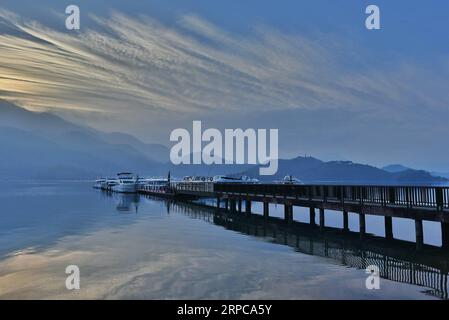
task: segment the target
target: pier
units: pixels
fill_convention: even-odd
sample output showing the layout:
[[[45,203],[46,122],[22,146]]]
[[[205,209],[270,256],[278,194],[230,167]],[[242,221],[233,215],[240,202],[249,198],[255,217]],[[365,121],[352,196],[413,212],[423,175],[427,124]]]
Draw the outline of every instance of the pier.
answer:
[[[284,205],[284,223],[292,223],[294,207],[304,207],[309,208],[311,225],[316,226],[315,217],[319,215],[317,228],[322,231],[326,230],[325,219],[325,210],[332,210],[341,212],[343,224],[343,231],[349,232],[348,221],[348,213],[356,213],[359,218],[359,236],[362,240],[366,235],[366,215],[384,216],[385,236],[389,241],[394,238],[392,218],[404,218],[413,220],[415,224],[415,241],[417,250],[423,248],[424,244],[423,221],[433,221],[441,224],[442,248],[449,249],[449,187],[419,186],[367,186],[345,185],[298,185],[264,184],[223,183],[205,182],[172,182],[169,186],[169,196],[177,199],[186,201],[207,198],[216,199],[216,207],[226,211],[250,214],[252,202],[258,202],[263,204],[263,218],[270,218],[269,203]],[[142,193],[152,195],[151,191]]]

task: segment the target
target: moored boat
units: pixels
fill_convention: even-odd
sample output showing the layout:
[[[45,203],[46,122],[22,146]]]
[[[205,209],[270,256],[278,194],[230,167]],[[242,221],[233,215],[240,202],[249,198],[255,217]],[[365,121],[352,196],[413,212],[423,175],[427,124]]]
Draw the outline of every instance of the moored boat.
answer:
[[[291,175],[286,175],[282,180],[274,182],[279,184],[296,185],[300,185],[304,184],[300,179],[296,178]]]
[[[256,184],[260,183],[258,179],[253,178],[246,176],[242,176],[238,178],[221,175],[216,175],[218,176],[214,176],[212,181],[216,183],[235,183],[252,184]]]
[[[100,178],[96,180],[95,181],[93,188],[98,189],[102,189],[107,180],[106,178]]]
[[[101,189],[107,191],[112,191],[112,187],[118,184],[118,180],[115,178],[106,178],[106,182],[103,185]]]
[[[124,193],[135,193],[137,192],[138,178],[131,173],[127,172],[124,172],[117,174],[116,184],[112,185],[111,190],[115,192]]]

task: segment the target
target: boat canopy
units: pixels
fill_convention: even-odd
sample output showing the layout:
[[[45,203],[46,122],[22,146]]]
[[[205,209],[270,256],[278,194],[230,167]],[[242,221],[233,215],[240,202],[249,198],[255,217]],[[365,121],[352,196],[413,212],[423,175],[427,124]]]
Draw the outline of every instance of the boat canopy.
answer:
[[[120,172],[122,173],[118,173],[117,176],[126,175],[132,175],[132,173],[128,172]]]

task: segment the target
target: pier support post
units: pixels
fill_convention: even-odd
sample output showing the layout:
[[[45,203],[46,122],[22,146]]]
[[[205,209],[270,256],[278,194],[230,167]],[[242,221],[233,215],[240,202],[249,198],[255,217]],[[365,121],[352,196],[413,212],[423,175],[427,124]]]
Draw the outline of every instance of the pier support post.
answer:
[[[442,243],[442,248],[447,249],[449,249],[449,223],[442,222],[441,225]]]
[[[289,204],[285,204],[284,207],[284,217],[285,221],[289,222],[293,221],[293,206]]]
[[[229,200],[227,197],[225,200],[225,210],[228,211],[229,207]]]
[[[263,204],[263,214],[264,218],[268,218],[269,216],[269,203],[268,201],[264,201]]]
[[[324,208],[320,208],[319,210],[319,214],[320,226],[319,224],[320,230],[323,230],[325,226],[325,213]]]
[[[242,210],[242,200],[240,197],[238,200],[238,212],[240,212],[241,214]]]
[[[359,229],[360,237],[363,238],[365,237],[366,233],[366,223],[365,214],[361,213],[359,213]]]
[[[348,212],[347,211],[343,211],[343,230],[344,232],[348,232],[349,230],[348,216]]]
[[[384,220],[385,222],[385,236],[387,240],[392,240],[393,238],[393,234],[392,217],[390,216],[385,216]]]
[[[236,212],[236,200],[234,199],[230,199],[230,211],[234,213]]]
[[[245,210],[247,214],[250,214],[251,212],[251,202],[250,200],[246,200],[246,206]]]
[[[220,197],[217,197],[216,200],[216,206],[219,210],[220,206]]]
[[[415,220],[415,225],[416,243],[416,247],[417,249],[421,249],[422,248],[424,243],[423,238],[423,224],[422,220]]]
[[[316,226],[315,217],[315,208],[311,207],[310,208],[310,214],[309,212],[310,218],[310,223],[312,226]]]

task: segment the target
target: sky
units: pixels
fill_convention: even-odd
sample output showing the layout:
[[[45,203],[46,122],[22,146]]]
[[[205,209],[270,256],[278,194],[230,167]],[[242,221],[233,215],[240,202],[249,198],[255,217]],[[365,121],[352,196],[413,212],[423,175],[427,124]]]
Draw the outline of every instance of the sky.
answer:
[[[0,97],[32,110],[49,111],[69,120],[107,131],[119,131],[132,134],[144,141],[170,146],[169,135],[176,128],[191,128],[193,120],[202,120],[204,127],[223,128],[278,128],[281,158],[307,154],[326,160],[349,160],[381,166],[394,163],[449,173],[449,149],[446,144],[449,133],[449,35],[446,23],[449,3],[441,1],[319,0],[311,1],[288,0],[280,2],[259,0],[233,1],[180,0],[176,1],[51,1],[3,0],[0,5]],[[65,7],[71,4],[77,4],[81,11],[81,29],[76,31],[65,29]],[[379,6],[381,14],[381,30],[365,29],[365,9],[370,3]]]

